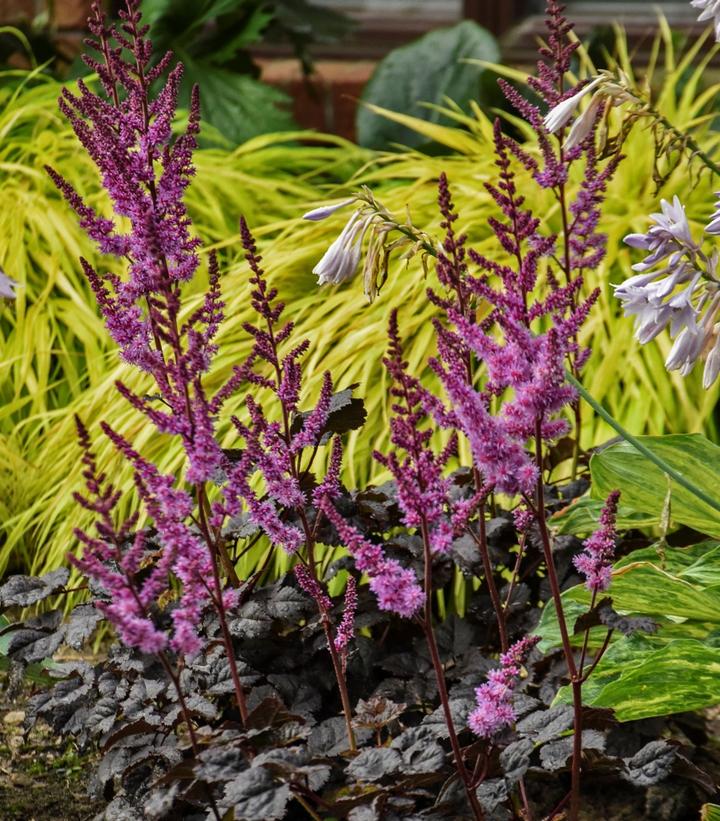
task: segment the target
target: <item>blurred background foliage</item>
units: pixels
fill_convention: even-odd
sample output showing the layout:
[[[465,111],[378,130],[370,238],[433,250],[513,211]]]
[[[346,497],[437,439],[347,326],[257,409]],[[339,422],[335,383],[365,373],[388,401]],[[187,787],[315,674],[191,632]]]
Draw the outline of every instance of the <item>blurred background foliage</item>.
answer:
[[[389,310],[398,305],[411,367],[420,374],[433,347],[432,308],[424,293],[428,283],[419,262],[392,260],[389,280],[376,303],[366,305],[358,282],[319,291],[311,269],[344,223],[342,212],[323,223],[302,222],[299,215],[322,200],[343,196],[365,183],[402,222],[408,208],[414,224],[440,237],[435,188],[440,171],[448,172],[462,226],[478,251],[497,253],[487,221],[495,209],[482,184],[496,176],[491,143],[493,104],[480,96],[480,66],[469,66],[473,71],[455,84],[443,74],[440,97],[427,87],[403,90],[406,100],[416,92],[433,104],[425,120],[415,108],[398,112],[368,91],[377,138],[409,146],[392,151],[370,150],[339,138],[289,130],[232,139],[213,115],[203,74],[197,74],[216,137],[196,153],[197,175],[187,195],[197,234],[220,254],[227,314],[212,384],[219,386],[250,347],[241,323],[249,317],[248,276],[238,238],[237,220],[242,213],[256,232],[269,274],[297,325],[297,335],[309,337],[307,405],[316,398],[322,371],[329,368],[340,390],[356,382],[369,412],[365,428],[348,436],[344,480],[352,488],[383,479],[369,454],[387,441],[387,381],[382,364]],[[79,413],[95,435],[105,417],[165,471],[177,466],[180,456],[175,444],[153,434],[113,390],[117,377],[142,392],[142,378],[125,368],[107,337],[77,262],[81,254],[100,267],[113,264],[98,256],[42,169],[49,162],[101,211],[109,210],[95,171],[55,107],[61,83],[42,67],[28,71],[10,68],[0,74],[0,267],[21,282],[17,301],[0,308],[0,519],[5,524],[0,551],[0,573],[24,570],[39,572],[58,566],[75,544],[71,529],[86,522],[70,496],[78,486],[78,454],[71,414]],[[654,146],[651,132],[637,124],[624,149],[633,161],[622,163],[608,193],[602,224],[608,235],[608,256],[586,287],[601,287],[601,298],[583,333],[593,353],[585,370],[586,387],[632,433],[701,432],[717,439],[714,412],[719,389],[703,390],[697,373],[685,379],[663,369],[670,338],[641,348],[632,337],[632,323],[621,317],[611,287],[628,276],[631,258],[620,240],[628,231],[643,229],[660,199],[688,189],[689,162],[682,158],[657,192],[652,176]],[[705,151],[714,156],[719,136],[710,128],[719,86],[704,82],[699,40],[684,55],[666,26],[659,37],[648,69],[635,80],[651,88],[658,110],[679,128],[690,129]],[[685,198],[691,220],[703,225],[712,196],[710,179],[693,175],[697,182]],[[553,231],[560,217],[548,194],[523,179],[528,203]],[[604,64],[615,62],[632,74],[626,39],[618,30],[598,51]],[[230,70],[213,59],[210,37],[204,44],[186,33],[189,61],[213,72]],[[107,443],[98,438],[100,463],[127,489],[133,483]],[[601,420],[587,419],[582,440],[587,449],[614,435]],[[500,115],[531,152],[538,151],[532,133],[505,109]],[[497,59],[492,41],[463,28],[459,42],[480,44],[484,60]],[[152,0],[154,25],[192,29],[193,21],[162,20],[169,4]],[[244,39],[238,22],[237,47],[227,58],[241,61]],[[577,68],[592,72],[591,56],[583,52]],[[202,6],[221,17],[222,2],[215,0]],[[202,274],[190,288],[196,299],[205,285]],[[245,30],[261,26],[249,13]],[[387,130],[389,123],[403,130],[399,139]],[[519,83],[522,75],[498,67]],[[232,433],[224,429],[225,443],[233,445]],[[250,552],[244,561],[251,566],[258,556]],[[435,48],[430,37],[423,48]]]

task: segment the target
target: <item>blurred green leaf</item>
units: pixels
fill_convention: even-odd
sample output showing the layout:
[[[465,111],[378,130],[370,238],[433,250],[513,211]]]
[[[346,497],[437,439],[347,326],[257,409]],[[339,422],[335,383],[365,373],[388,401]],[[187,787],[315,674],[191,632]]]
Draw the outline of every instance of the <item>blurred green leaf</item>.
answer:
[[[362,94],[362,102],[414,116],[432,123],[449,122],[438,110],[421,107],[421,103],[440,105],[448,98],[453,100],[465,110],[469,110],[469,101],[476,101],[479,95],[482,68],[462,62],[468,58],[496,61],[499,57],[497,43],[490,33],[472,21],[463,21],[455,26],[430,32],[414,42],[394,50],[380,62]],[[428,142],[422,134],[399,123],[382,118],[367,107],[359,107],[357,117],[358,142],[365,147],[384,149],[395,143],[416,147]]]
[[[246,75],[234,73],[203,62],[193,60],[183,54],[182,59],[185,65],[185,73],[183,77],[183,93],[186,99],[193,84],[198,83],[201,87],[202,116],[234,143],[240,143],[258,135],[273,131],[285,131],[294,129],[295,124],[288,110],[289,98],[281,92]]]

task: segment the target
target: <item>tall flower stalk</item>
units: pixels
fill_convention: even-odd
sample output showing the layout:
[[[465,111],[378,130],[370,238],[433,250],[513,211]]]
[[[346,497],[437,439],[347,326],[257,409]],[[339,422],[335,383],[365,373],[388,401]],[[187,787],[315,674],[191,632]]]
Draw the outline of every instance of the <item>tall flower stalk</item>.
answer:
[[[172,129],[183,68],[168,53],[153,65],[151,44],[141,20],[138,0],[127,0],[119,28],[108,26],[97,3],[93,5],[89,44],[99,56],[85,59],[100,79],[99,94],[78,80],[78,95],[64,89],[59,106],[97,166],[113,206],[115,220],[100,215],[51,167],[48,172],[101,252],[127,262],[126,277],[99,271],[86,260],[80,260],[108,329],[126,363],[143,371],[153,390],[138,394],[120,381],[116,389],[162,434],[180,437],[186,458],[181,475],[164,474],[106,421],[102,431],[132,467],[137,495],[153,529],[138,529],[138,515],[115,524],[119,494],[96,467],[87,430],[78,422],[88,493],[76,499],[96,515],[96,535],[77,531],[84,552],[74,563],[102,586],[105,596],[99,604],[126,644],[159,655],[184,705],[178,674],[173,668],[203,651],[207,637],[200,633],[203,614],[214,609],[225,648],[241,723],[247,722],[248,710],[230,628],[230,612],[252,593],[253,583],[239,580],[223,532],[230,517],[244,513],[272,543],[297,557],[301,587],[315,594],[347,724],[349,748],[356,747],[344,667],[353,633],[355,598],[354,581],[349,582],[344,617],[335,631],[317,555],[317,530],[340,489],[341,441],[326,429],[334,387],[327,373],[315,408],[304,414],[298,409],[302,387],[301,360],[310,343],[292,341],[293,323],[281,321],[283,307],[265,278],[249,227],[241,220],[241,235],[251,273],[252,305],[259,321],[243,326],[253,339],[252,351],[216,393],[208,392],[205,381],[217,351],[215,338],[224,318],[217,259],[208,255],[208,287],[199,307],[192,311],[185,308],[182,287],[198,271],[200,239],[194,238],[182,196],[194,173],[192,161],[200,119],[199,91],[193,88],[186,131],[175,139]],[[355,553],[359,569],[368,574],[383,606],[407,614],[413,611],[411,602],[398,602],[396,591],[414,591],[408,572],[373,548]],[[244,387],[246,417],[231,419],[245,446],[238,460],[220,446],[216,433],[224,405]],[[309,472],[319,448],[327,443],[331,449],[329,468],[314,488],[309,486]],[[161,617],[162,602],[170,600],[170,628]],[[272,403],[268,412],[257,397],[269,391]],[[191,715],[183,710],[194,747],[196,743]],[[150,89],[167,73],[163,87],[155,96]]]

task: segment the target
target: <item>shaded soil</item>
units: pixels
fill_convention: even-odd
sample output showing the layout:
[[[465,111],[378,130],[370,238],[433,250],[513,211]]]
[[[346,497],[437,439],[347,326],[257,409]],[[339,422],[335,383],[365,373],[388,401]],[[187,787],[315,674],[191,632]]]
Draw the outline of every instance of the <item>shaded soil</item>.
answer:
[[[3,678],[0,674],[0,821],[90,821],[104,806],[87,796],[87,785],[91,770],[91,756],[79,754],[74,744],[61,742],[48,727],[41,723],[27,733],[23,727],[25,702],[31,690],[26,686],[14,699],[9,699]]]

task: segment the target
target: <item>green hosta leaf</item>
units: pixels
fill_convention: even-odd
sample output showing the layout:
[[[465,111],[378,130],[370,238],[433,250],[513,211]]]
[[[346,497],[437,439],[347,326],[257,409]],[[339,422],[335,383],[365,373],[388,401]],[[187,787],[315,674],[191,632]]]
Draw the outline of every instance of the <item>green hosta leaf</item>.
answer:
[[[590,534],[598,527],[600,514],[605,501],[586,497],[582,497],[566,508],[554,515],[550,520],[550,524],[561,534],[570,534],[580,536]],[[659,516],[651,513],[639,513],[621,503],[618,510],[617,521],[618,530],[649,527],[659,524]]]
[[[635,636],[615,644],[598,666],[583,691],[585,702],[593,706],[613,708],[619,720],[626,721],[699,709],[720,703],[720,648],[710,646],[705,642],[689,639],[677,639],[658,649],[644,638]],[[572,696],[564,687],[559,696],[565,702]]]
[[[720,821],[720,805],[712,804],[704,804],[701,811],[700,821]]]
[[[482,68],[463,62],[467,57],[496,62],[499,54],[496,42],[490,33],[471,21],[465,21],[453,27],[436,30],[408,45],[394,50],[380,62],[363,93],[363,102],[382,107],[398,113],[413,114],[431,123],[439,123],[442,114],[434,109],[421,107],[421,103],[441,105],[448,97],[467,109],[470,100],[478,100]],[[416,147],[428,142],[426,137],[402,124],[383,119],[367,108],[359,107],[357,117],[358,140],[362,146],[384,149],[395,143]]]
[[[670,481],[671,493],[671,519],[713,536],[720,536],[720,513],[687,489],[670,480],[661,470],[626,441],[611,446],[593,456],[590,464],[593,482],[592,489],[594,497],[603,498],[614,489],[620,488],[624,503],[635,510],[659,516],[662,511]],[[720,502],[716,489],[720,486],[720,448],[700,434],[675,434],[677,435],[639,437],[640,441],[650,450],[695,485]]]

